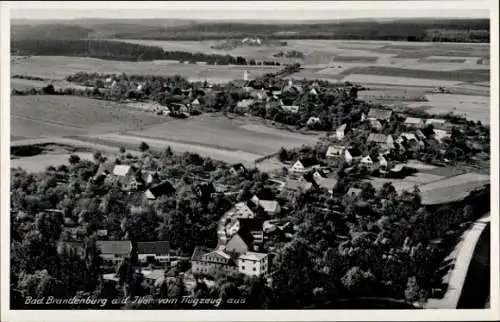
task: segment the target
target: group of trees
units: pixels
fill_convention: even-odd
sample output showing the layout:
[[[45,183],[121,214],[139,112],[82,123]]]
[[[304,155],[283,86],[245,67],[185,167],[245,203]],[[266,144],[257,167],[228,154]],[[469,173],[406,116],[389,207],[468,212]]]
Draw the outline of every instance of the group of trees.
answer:
[[[299,200],[288,216],[298,228],[294,239],[276,250],[272,287],[276,308],[326,308],[334,306],[334,302],[341,299],[353,299],[363,297],[393,298],[411,302],[425,300],[433,288],[441,288],[442,262],[466,227],[462,224],[473,220],[487,210],[474,207],[477,202],[489,202],[489,190],[477,195],[471,196],[461,203],[428,208],[421,205],[418,190],[398,193],[389,182],[376,191],[369,183],[358,184],[358,178],[341,177],[331,197],[325,190],[314,190],[308,193],[306,203]],[[358,186],[362,192],[357,197],[344,195],[348,186]]]
[[[53,56],[72,56],[127,61],[173,60],[181,62],[188,62],[192,63],[205,62],[208,64],[227,65],[248,65],[251,63],[246,58],[239,56],[236,57],[227,55],[196,53],[180,51],[166,51],[160,47],[149,46],[116,41],[110,41],[97,39],[93,40],[89,39],[85,40],[51,39],[14,39],[11,43],[11,50],[26,55]],[[271,61],[261,62],[265,65],[279,65],[279,63]],[[254,65],[257,64],[254,59]]]
[[[140,158],[135,158],[122,149],[116,159],[107,161],[100,153],[96,153],[93,161],[81,160],[76,154],[70,157],[68,166],[49,167],[42,173],[28,173],[20,168],[12,170],[11,195],[12,221],[11,286],[14,294],[37,297],[46,294],[68,297],[87,294],[100,296],[105,292],[111,292],[109,288],[101,279],[102,267],[95,244],[98,229],[107,229],[107,238],[114,240],[149,241],[168,240],[172,248],[184,254],[191,254],[195,246],[215,247],[217,243],[216,225],[219,217],[237,201],[246,200],[261,188],[266,179],[256,169],[249,169],[245,175],[235,176],[225,164],[190,153],[174,154],[169,147],[162,153],[153,153],[145,143],[139,147],[143,153]],[[139,168],[158,172],[161,180],[169,179],[176,189],[175,194],[162,196],[152,202],[144,200],[142,191],[130,194],[123,192],[113,183],[90,180],[102,162],[133,163]],[[206,182],[209,174],[213,182],[226,186],[238,194],[227,196],[222,194],[200,195],[195,187]],[[149,292],[138,286],[140,277],[131,273],[124,278],[123,287],[136,290],[128,293],[136,295]],[[83,239],[85,254],[77,254],[65,243],[73,241],[75,233]],[[13,305],[21,307],[24,300],[20,300]]]

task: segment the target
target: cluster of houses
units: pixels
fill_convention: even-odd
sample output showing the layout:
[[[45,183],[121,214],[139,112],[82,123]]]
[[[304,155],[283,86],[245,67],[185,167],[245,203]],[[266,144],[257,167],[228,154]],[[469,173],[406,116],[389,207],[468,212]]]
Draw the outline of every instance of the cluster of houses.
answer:
[[[417,151],[423,149],[427,138],[422,131],[425,128],[432,125],[433,131],[433,137],[438,143],[444,139],[450,137],[450,125],[446,120],[440,119],[426,119],[411,117],[407,117],[403,123],[406,131],[401,133],[395,138],[390,134],[386,134],[373,132],[369,134],[366,140],[366,144],[376,146],[378,152],[376,155],[364,154],[358,149],[342,143],[349,131],[354,131],[344,123],[335,130],[334,138],[340,143],[330,145],[326,152],[325,158],[328,160],[344,160],[348,165],[359,164],[367,168],[369,172],[377,172],[384,175],[392,171],[398,171],[402,168],[400,164],[394,164],[391,168],[385,156],[395,149],[395,143],[398,143],[398,148],[402,150],[406,146]],[[383,109],[371,108],[367,115],[363,114],[360,119],[364,122],[368,122],[372,130],[382,130],[384,122],[389,122],[392,116],[392,111]],[[303,172],[309,170],[298,160],[292,167],[292,171]]]
[[[237,203],[220,218],[217,231],[218,237],[218,246],[212,250],[202,246],[196,247],[191,259],[193,273],[204,274],[212,274],[218,272],[225,272],[240,273],[248,276],[267,277],[270,271],[269,267],[270,263],[268,254],[261,252],[266,232],[264,228],[266,222],[263,217],[275,217],[280,213],[281,208],[277,200],[264,200],[255,195],[247,201]]]

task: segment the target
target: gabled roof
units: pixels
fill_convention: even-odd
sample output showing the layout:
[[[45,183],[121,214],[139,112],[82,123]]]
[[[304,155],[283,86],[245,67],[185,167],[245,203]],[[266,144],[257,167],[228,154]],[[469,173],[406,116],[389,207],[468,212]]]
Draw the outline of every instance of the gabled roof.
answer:
[[[160,196],[173,193],[176,191],[172,184],[167,180],[165,180],[160,183],[150,187],[145,193],[147,198],[150,199],[155,199],[159,197]]]
[[[113,169],[113,175],[120,176],[127,176],[130,172],[132,167],[129,165],[123,165],[119,164],[121,165],[115,165]]]
[[[203,255],[204,255],[211,252],[212,251],[208,248],[203,246],[196,246],[193,252],[191,259],[193,261],[199,261],[203,260]]]
[[[352,157],[357,157],[362,156],[362,151],[361,151],[357,148],[351,148],[347,149],[347,150]]]
[[[125,255],[129,255],[132,249],[132,245],[130,241],[97,241],[96,244],[99,248],[102,254],[110,254]]]
[[[260,199],[259,204],[266,212],[271,213],[276,212],[278,211],[280,207],[278,202],[274,200],[273,201],[269,200],[261,200]]]
[[[307,191],[311,189],[312,187],[312,183],[305,180],[302,180],[288,179],[285,186],[287,190],[296,191],[302,190],[303,191]]]
[[[168,241],[154,241],[152,242],[138,242],[137,245],[137,250],[138,254],[146,254],[165,255],[169,254],[170,250],[169,243]]]
[[[381,120],[389,120],[392,114],[392,111],[390,110],[383,109],[371,108],[367,116],[367,118],[371,118]]]
[[[239,246],[240,247],[249,248],[253,241],[253,236],[248,232],[246,232],[240,231],[230,238],[226,245],[226,249],[232,248],[231,247],[231,246],[235,247]]]
[[[333,189],[337,184],[338,180],[334,178],[326,178],[319,180],[315,180],[319,187],[320,187],[328,189]]]
[[[341,125],[335,130],[338,131],[345,131],[347,127],[347,123],[346,125],[345,123]]]
[[[302,158],[298,160],[296,161],[298,161],[306,168],[313,166],[319,163],[313,158]]]
[[[373,162],[370,156],[368,155],[366,156],[364,156],[361,160],[362,163],[373,163]]]
[[[386,143],[388,138],[388,136],[384,134],[378,133],[370,133],[367,139],[367,142],[384,143]]]
[[[342,152],[342,151],[346,149],[346,148],[347,147],[343,146],[332,145],[328,147],[326,154],[327,156],[330,155],[334,155]]]
[[[404,122],[404,123],[409,124],[419,124],[423,123],[423,119],[419,118],[411,117],[407,117]]]
[[[425,122],[426,125],[433,124],[442,124],[446,123],[446,120],[444,119],[436,119],[430,118],[432,119],[427,119]]]

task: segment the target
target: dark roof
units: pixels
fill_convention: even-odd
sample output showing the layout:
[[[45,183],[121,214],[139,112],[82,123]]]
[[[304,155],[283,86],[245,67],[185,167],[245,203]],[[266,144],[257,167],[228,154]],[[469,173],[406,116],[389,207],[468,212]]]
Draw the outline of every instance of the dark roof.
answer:
[[[392,111],[390,110],[373,108],[369,111],[367,118],[372,118],[380,120],[389,120],[392,114]]]
[[[352,148],[348,149],[348,151],[351,155],[353,157],[357,157],[362,155],[362,151],[360,149],[356,148]]]
[[[99,248],[102,254],[119,254],[126,255],[130,254],[131,248],[131,242],[129,241],[97,241],[96,244]]]
[[[170,250],[169,243],[168,241],[155,241],[153,242],[138,242],[137,245],[137,250],[138,254],[147,254],[164,255],[169,254]]]
[[[168,194],[174,193],[176,190],[173,186],[168,180],[165,180],[160,183],[157,184],[150,187],[149,190],[155,197],[157,197]]]
[[[212,251],[208,248],[203,246],[197,246],[193,252],[191,259],[193,261],[198,261],[202,260],[202,256]]]
[[[319,163],[317,161],[315,158],[301,158],[299,160],[305,168],[310,167]]]
[[[231,84],[236,87],[245,87],[249,85],[249,81],[241,79],[238,79],[231,81]]]
[[[250,232],[251,231],[262,230],[263,220],[258,219],[254,218],[241,218],[243,219],[239,219],[240,225],[240,231],[246,231]]]

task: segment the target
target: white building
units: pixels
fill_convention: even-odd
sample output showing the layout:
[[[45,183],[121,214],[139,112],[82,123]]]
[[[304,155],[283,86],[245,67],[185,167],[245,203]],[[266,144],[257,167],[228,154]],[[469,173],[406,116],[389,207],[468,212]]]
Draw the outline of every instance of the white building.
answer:
[[[343,124],[337,128],[336,131],[336,136],[337,140],[342,140],[345,136],[345,134],[347,126],[346,124]]]
[[[363,157],[360,162],[362,166],[364,166],[371,172],[373,169],[373,161],[369,155],[366,155],[368,156]]]
[[[248,276],[267,276],[269,271],[268,262],[268,255],[263,253],[250,252],[246,252],[246,253],[239,256],[236,261],[238,268],[238,272],[239,272]]]

